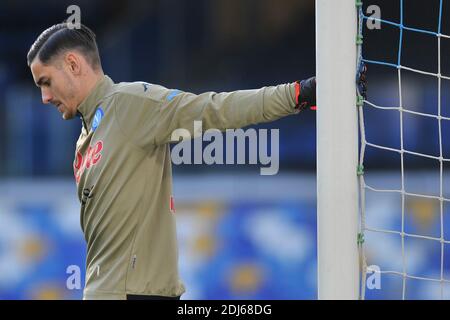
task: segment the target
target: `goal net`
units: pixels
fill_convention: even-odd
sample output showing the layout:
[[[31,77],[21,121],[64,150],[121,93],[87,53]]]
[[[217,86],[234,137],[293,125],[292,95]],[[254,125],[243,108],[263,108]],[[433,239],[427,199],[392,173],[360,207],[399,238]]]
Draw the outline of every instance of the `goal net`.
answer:
[[[359,23],[358,36],[361,40],[359,55],[366,64],[380,74],[383,82],[359,107],[360,139],[359,174],[361,207],[361,231],[360,238],[362,265],[361,298],[436,299],[450,298],[450,279],[446,273],[448,267],[449,223],[449,214],[447,209],[449,185],[445,172],[450,156],[445,134],[448,138],[449,104],[442,91],[448,90],[449,73],[443,67],[449,57],[448,44],[450,37],[442,32],[445,9],[443,0],[427,1],[425,5],[415,1],[397,0],[398,15],[392,14],[391,8],[387,8],[387,18],[369,15],[377,11],[383,17],[383,7],[358,6]],[[376,159],[383,159],[391,163],[396,172],[388,174],[382,179],[375,170],[368,170],[369,166],[376,167]],[[387,54],[369,44],[377,41],[376,37],[393,38],[398,42],[388,44],[396,49]],[[391,139],[383,138],[377,130],[388,134],[392,131]],[[371,282],[367,280],[368,274],[381,276]],[[367,156],[373,157],[365,166]],[[396,37],[390,37],[388,33],[397,33]],[[385,91],[384,97],[380,97],[381,91]]]
[[[364,4],[359,0],[337,1],[335,12],[328,13],[323,0],[316,0],[316,23],[317,51],[328,48],[328,53],[317,53],[318,99],[317,131],[318,227],[318,269],[319,299],[450,299],[450,172],[450,34],[450,2],[442,0],[420,1],[413,0],[373,1]],[[360,60],[368,66],[368,95],[365,100],[358,94],[354,79],[349,81],[343,69],[351,70],[354,76]],[[343,92],[334,92],[334,97],[326,98],[333,90],[326,86],[334,86]],[[334,119],[327,122],[325,113],[334,113]],[[346,172],[347,165],[353,167],[351,172]],[[351,133],[357,137],[356,147]],[[347,128],[336,123],[342,120]],[[353,148],[358,152],[356,163]],[[341,108],[347,110],[344,115],[340,114]],[[325,22],[325,18],[331,18],[333,22]],[[346,109],[355,110],[356,116]],[[330,72],[332,81],[326,80]],[[354,130],[353,120],[359,129]],[[341,13],[347,9],[352,13]],[[348,32],[347,36],[337,32]]]

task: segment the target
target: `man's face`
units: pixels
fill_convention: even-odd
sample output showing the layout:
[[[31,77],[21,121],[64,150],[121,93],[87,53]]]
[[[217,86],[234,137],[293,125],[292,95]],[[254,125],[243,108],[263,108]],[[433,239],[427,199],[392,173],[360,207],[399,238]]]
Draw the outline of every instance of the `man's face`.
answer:
[[[77,84],[77,80],[70,72],[70,70],[62,58],[56,58],[48,64],[43,64],[37,56],[30,66],[33,77],[36,84],[41,90],[42,100],[44,104],[53,104],[62,115],[63,119],[68,120],[76,116],[78,104],[83,100],[78,98],[79,87]]]

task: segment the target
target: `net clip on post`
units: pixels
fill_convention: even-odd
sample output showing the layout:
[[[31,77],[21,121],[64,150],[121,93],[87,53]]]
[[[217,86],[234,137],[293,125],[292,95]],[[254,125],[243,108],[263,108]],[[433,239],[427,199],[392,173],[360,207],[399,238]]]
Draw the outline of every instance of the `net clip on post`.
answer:
[[[358,165],[357,168],[357,176],[361,176],[364,175],[364,166],[362,165]]]

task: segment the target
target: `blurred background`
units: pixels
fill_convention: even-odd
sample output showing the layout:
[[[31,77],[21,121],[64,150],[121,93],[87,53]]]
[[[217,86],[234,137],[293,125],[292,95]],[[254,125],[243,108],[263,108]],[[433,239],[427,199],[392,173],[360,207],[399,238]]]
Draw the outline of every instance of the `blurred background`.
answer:
[[[72,169],[75,146],[81,127],[80,120],[64,121],[54,109],[44,105],[26,63],[26,55],[32,43],[43,30],[67,18],[66,8],[74,3],[81,8],[81,21],[96,32],[104,71],[115,81],[144,81],[195,93],[256,88],[290,82],[315,74],[315,8],[313,0],[260,0],[56,1],[3,0],[0,5],[0,116],[4,119],[0,128],[0,293],[0,299],[78,299],[82,297],[82,289],[69,290],[66,285],[68,266],[80,266],[84,282],[85,246],[79,220],[79,209]],[[176,203],[181,275],[187,287],[184,299],[315,299],[317,295],[316,253],[316,215],[315,150],[316,126],[314,113],[307,112],[258,127],[280,129],[280,169],[276,176],[259,176],[259,165],[174,165],[174,193]],[[401,91],[404,104],[417,111],[437,114],[437,78],[405,72]],[[404,121],[404,143],[406,149],[439,156],[439,133],[437,119],[408,116]],[[402,65],[437,73],[437,39],[433,36],[406,32],[403,39]],[[398,112],[368,109],[365,116],[368,141],[393,148],[400,146],[400,124]],[[370,65],[368,74],[369,88],[368,100],[382,106],[398,106],[399,92],[396,68]],[[400,157],[394,153],[367,149],[366,160],[367,181],[380,187],[399,186]],[[439,196],[439,162],[421,157],[410,157],[404,161],[408,176],[406,189]],[[364,58],[396,63],[399,37],[398,28],[383,25],[380,30],[364,30]],[[439,201],[407,198],[406,227],[426,235],[439,232],[441,224]],[[412,243],[408,250],[408,273],[419,275],[439,275],[441,264],[440,247],[422,240]],[[401,212],[396,195],[381,196],[377,194],[367,198],[368,222],[389,229],[398,229]],[[406,0],[404,15],[405,25],[437,31],[439,1]],[[399,271],[400,237],[388,239],[381,238],[368,248],[369,263]],[[401,299],[401,277],[383,275],[381,290],[368,290],[368,298]],[[427,282],[408,283],[407,299],[439,298],[439,287]],[[399,0],[365,2],[379,5],[383,19],[399,22]],[[441,39],[441,73],[450,76],[450,39]],[[450,82],[442,80],[442,115],[449,116]],[[450,148],[450,127],[442,122],[442,146],[445,156]],[[450,34],[450,6],[445,0],[442,33]],[[447,226],[448,206],[444,206],[444,222],[446,235],[450,230]],[[443,261],[447,276],[450,266],[446,254]]]

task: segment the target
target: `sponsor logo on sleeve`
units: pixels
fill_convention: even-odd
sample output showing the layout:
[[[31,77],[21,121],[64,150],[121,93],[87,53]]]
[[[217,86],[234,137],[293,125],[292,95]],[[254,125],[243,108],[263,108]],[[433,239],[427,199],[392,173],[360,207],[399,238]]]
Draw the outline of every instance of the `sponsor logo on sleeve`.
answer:
[[[140,83],[142,84],[144,88],[144,91],[145,93],[148,89],[150,85],[150,84],[144,82]]]
[[[179,94],[181,93],[181,91],[176,89],[174,90],[172,90],[167,97],[167,100],[170,101],[174,98]]]

